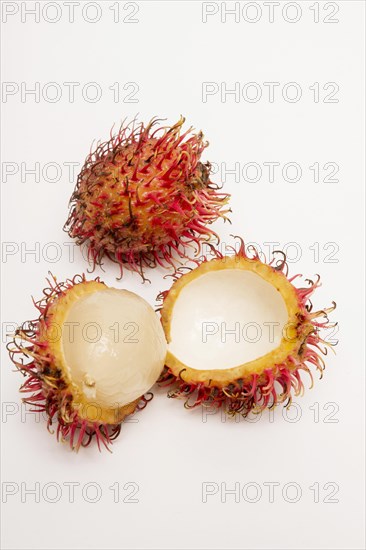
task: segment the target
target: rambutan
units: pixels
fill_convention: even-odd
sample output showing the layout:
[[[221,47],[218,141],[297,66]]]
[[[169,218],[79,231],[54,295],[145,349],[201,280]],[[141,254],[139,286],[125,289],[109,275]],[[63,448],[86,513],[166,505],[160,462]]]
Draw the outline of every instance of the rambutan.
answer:
[[[325,341],[320,334],[321,330],[332,327],[327,316],[335,307],[335,303],[329,308],[313,312],[310,297],[319,286],[319,276],[315,282],[307,280],[308,286],[304,288],[296,288],[293,283],[300,275],[289,277],[285,254],[280,261],[274,259],[266,264],[253,247],[247,249],[240,238],[240,250],[233,249],[233,256],[224,256],[212,247],[215,258],[210,260],[206,258],[195,268],[187,272],[180,269],[174,277],[175,281],[170,290],[161,293],[161,318],[168,345],[165,368],[159,380],[161,385],[174,385],[168,397],[183,397],[187,408],[203,405],[224,408],[226,412],[232,415],[239,413],[245,416],[252,412],[256,413],[280,403],[290,404],[293,396],[303,394],[304,386],[301,375],[306,372],[314,383],[310,367],[315,367],[322,377],[325,364],[321,354],[327,354],[327,347],[334,345]]]
[[[142,410],[153,396],[148,391],[155,382],[163,368],[166,351],[166,343],[163,331],[157,315],[147,302],[132,292],[107,287],[99,278],[88,282],[83,274],[63,283],[57,283],[55,278],[48,280],[49,288],[44,289],[42,299],[34,303],[39,312],[39,319],[25,323],[17,329],[13,341],[8,344],[9,353],[14,364],[27,378],[20,391],[33,394],[23,400],[32,405],[35,412],[45,412],[48,418],[48,428],[51,432],[53,423],[57,424],[57,439],[68,440],[72,449],[77,450],[82,446],[87,446],[95,436],[99,449],[102,443],[106,448],[119,435],[122,421],[137,410]]]
[[[165,266],[174,265],[173,255],[186,257],[186,246],[197,246],[198,253],[202,242],[218,235],[207,226],[220,217],[225,220],[229,210],[224,208],[230,196],[219,192],[217,185],[210,181],[210,164],[200,162],[200,157],[207,144],[203,139],[203,133],[191,134],[192,128],[181,134],[184,117],[171,127],[158,126],[158,119],[151,120],[146,126],[142,123],[123,124],[116,136],[112,134],[110,140],[98,145],[95,151],[88,156],[78,178],[75,190],[70,200],[70,213],[64,229],[80,244],[87,243],[89,258],[93,265],[100,264],[104,256],[116,261],[122,269],[124,265],[143,274],[144,267]]]

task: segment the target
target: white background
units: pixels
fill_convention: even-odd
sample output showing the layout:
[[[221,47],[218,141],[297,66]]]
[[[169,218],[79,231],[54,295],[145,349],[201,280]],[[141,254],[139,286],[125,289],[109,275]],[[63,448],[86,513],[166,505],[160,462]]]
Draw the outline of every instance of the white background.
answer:
[[[15,374],[2,344],[2,490],[15,489],[3,505],[2,547],[9,549],[61,548],[231,549],[356,549],[363,548],[363,420],[364,390],[363,341],[363,184],[364,2],[338,2],[337,24],[323,22],[335,8],[319,3],[319,23],[315,23],[311,2],[298,2],[302,13],[298,22],[289,23],[296,12],[277,7],[272,24],[264,2],[255,3],[263,14],[255,24],[244,20],[256,17],[254,11],[244,12],[237,23],[232,15],[222,22],[220,9],[203,23],[201,2],[138,2],[137,23],[122,22],[134,9],[121,3],[120,22],[113,22],[112,2],[99,2],[100,20],[92,24],[82,17],[82,2],[75,10],[75,22],[69,23],[68,8],[60,1],[60,21],[46,22],[58,15],[52,5],[38,23],[21,11],[24,2],[2,2],[20,9],[2,23],[2,81],[30,88],[56,81],[63,94],[54,104],[41,96],[2,95],[3,170],[18,166],[19,171],[2,179],[2,328],[10,323],[34,317],[31,295],[39,299],[49,269],[61,280],[87,269],[79,249],[70,260],[67,235],[61,230],[67,216],[67,203],[77,177],[70,181],[65,162],[82,163],[94,139],[107,138],[112,124],[137,114],[147,122],[154,114],[175,122],[182,113],[196,129],[202,129],[210,143],[203,159],[232,168],[256,161],[264,171],[256,183],[227,174],[225,189],[232,194],[232,226],[219,222],[214,226],[228,244],[232,232],[264,247],[265,242],[279,243],[275,248],[287,247],[291,273],[321,274],[323,285],[313,299],[318,309],[336,300],[338,307],[332,318],[340,323],[338,354],[328,356],[326,373],[287,415],[279,407],[272,416],[265,412],[258,422],[224,422],[219,414],[203,418],[201,410],[186,412],[181,401],[165,399],[165,392],[157,389],[153,402],[132,422],[126,423],[110,454],[92,447],[75,454],[48,434],[43,422],[18,410],[20,375]],[[171,284],[160,269],[149,275],[153,283],[142,285],[138,275],[127,274],[121,282],[116,281],[117,268],[107,263],[103,278],[107,284],[136,291],[154,305],[157,293]],[[257,102],[218,93],[202,100],[203,82],[215,82],[217,88],[256,82],[263,94]],[[337,182],[324,182],[324,170],[317,184],[309,167],[316,162],[338,164]],[[36,164],[58,163],[62,173],[41,174],[40,181],[20,170]],[[303,172],[298,182],[284,181],[280,171],[287,162],[298,162]],[[80,90],[88,82],[96,82],[102,91],[102,98],[94,104],[83,97]],[[303,94],[296,103],[282,97],[283,85],[296,81]],[[324,84],[338,83],[337,102],[325,103]],[[281,162],[274,182],[270,182],[263,162]],[[122,102],[133,88],[122,89],[129,81],[137,84],[136,103]],[[135,503],[124,502],[134,486],[123,487],[127,482],[139,485]],[[202,492],[205,481],[218,490],[203,503]],[[123,97],[116,103],[109,86],[119,81]],[[74,102],[70,102],[65,82],[78,82]],[[39,483],[40,502],[23,492]],[[239,502],[220,488],[233,489],[237,483],[241,493]],[[279,82],[271,102],[264,82]],[[78,482],[73,503],[69,503],[68,482]],[[115,503],[111,486],[120,483],[120,502]],[[308,88],[317,81],[320,87],[319,102],[314,101],[314,91]],[[58,484],[60,500],[51,504],[55,491],[48,483]],[[92,504],[95,492],[89,482],[100,488],[101,500]],[[270,500],[268,483],[276,483],[274,498]],[[319,484],[319,503],[314,497],[314,484]],[[93,6],[85,15],[90,20],[96,16]],[[40,255],[25,254],[39,245]],[[219,171],[215,181],[224,179]]]

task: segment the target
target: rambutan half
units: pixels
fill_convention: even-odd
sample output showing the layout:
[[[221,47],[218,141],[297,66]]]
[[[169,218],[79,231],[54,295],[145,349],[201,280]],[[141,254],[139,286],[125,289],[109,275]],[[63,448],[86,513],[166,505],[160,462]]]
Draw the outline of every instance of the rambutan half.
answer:
[[[122,125],[117,135],[111,135],[110,140],[99,145],[87,158],[78,178],[75,190],[70,200],[70,213],[64,229],[80,244],[87,243],[89,258],[93,265],[100,264],[104,255],[117,262],[122,269],[124,265],[143,274],[144,266],[154,267],[158,264],[164,266],[174,265],[172,254],[185,258],[186,246],[196,246],[199,250],[201,242],[218,236],[207,226],[220,217],[225,220],[229,210],[224,208],[230,196],[219,192],[217,185],[210,181],[210,164],[200,162],[201,153],[207,145],[203,140],[203,133],[191,134],[192,128],[181,134],[181,130],[185,119],[181,117],[179,121],[171,127],[158,126],[158,119],[151,120],[147,125],[131,123]]]
[[[288,269],[285,256],[279,261],[274,258],[268,264],[261,260],[256,250],[251,247],[247,249],[240,238],[240,248],[231,256],[224,256],[213,248],[214,259],[205,259],[196,268],[189,271],[178,270],[172,288],[158,296],[162,301],[161,318],[168,345],[168,349],[165,368],[159,380],[160,385],[175,384],[168,397],[184,397],[186,407],[191,408],[202,404],[222,407],[230,414],[241,413],[244,417],[250,412],[256,413],[280,403],[290,404],[293,394],[297,396],[303,393],[304,387],[301,374],[305,372],[310,376],[313,385],[311,367],[315,367],[322,377],[325,365],[321,354],[325,354],[330,343],[321,338],[320,331],[331,326],[327,316],[335,307],[335,303],[329,308],[313,312],[310,297],[319,285],[319,276],[315,282],[307,280],[308,286],[304,288],[296,288],[293,283],[299,275],[288,278]]]
[[[97,278],[88,282],[83,274],[63,283],[47,279],[50,287],[43,290],[43,299],[34,303],[39,312],[38,320],[25,322],[18,328],[12,341],[8,345],[10,356],[14,364],[27,378],[20,391],[33,394],[23,400],[33,406],[35,412],[45,412],[48,417],[48,430],[56,422],[57,439],[68,440],[72,449],[77,450],[82,446],[87,446],[94,436],[100,450],[102,443],[106,448],[119,435],[122,421],[135,411],[143,409],[152,397],[151,393],[146,393],[156,381],[163,368],[166,351],[166,342],[160,322],[152,307],[142,298],[131,292],[108,287]]]

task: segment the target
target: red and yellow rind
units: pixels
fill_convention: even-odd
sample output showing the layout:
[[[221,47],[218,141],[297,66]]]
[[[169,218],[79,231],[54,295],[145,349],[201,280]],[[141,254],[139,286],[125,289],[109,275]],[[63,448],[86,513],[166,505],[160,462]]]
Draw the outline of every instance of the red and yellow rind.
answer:
[[[81,446],[87,446],[95,436],[99,449],[102,444],[108,449],[113,440],[119,435],[122,421],[130,414],[145,407],[153,394],[148,394],[125,406],[107,409],[95,403],[88,402],[80,390],[72,381],[64,356],[62,342],[62,329],[70,306],[83,295],[108,288],[97,278],[93,281],[86,281],[85,276],[77,276],[63,283],[57,283],[55,279],[48,280],[49,288],[44,289],[44,297],[39,301],[34,303],[39,312],[39,319],[25,323],[17,329],[13,340],[8,346],[11,360],[27,379],[20,389],[22,393],[33,393],[22,401],[35,407],[33,412],[46,412],[48,419],[47,425],[50,432],[53,422],[57,423],[57,439],[69,440],[71,448],[78,451]]]
[[[134,124],[122,126],[117,135],[99,146],[87,158],[77,181],[76,187],[70,201],[71,209],[65,228],[72,238],[76,238],[78,244],[87,243],[89,256],[94,265],[101,263],[104,255],[118,263],[122,269],[124,265],[143,274],[144,266],[152,267],[158,264],[164,267],[174,265],[172,254],[176,253],[180,257],[186,257],[185,246],[194,243],[199,250],[201,242],[217,235],[207,226],[220,217],[226,220],[228,195],[218,191],[218,186],[210,181],[210,165],[200,163],[200,157],[206,145],[202,133],[189,135],[191,129],[181,135],[183,117],[172,127],[155,127],[159,120],[153,119],[147,126]]]
[[[291,283],[296,277],[288,279],[285,259],[274,265],[273,261],[268,264],[261,261],[256,251],[249,257],[242,241],[240,248],[233,256],[222,256],[219,252],[214,250],[216,258],[211,260],[206,259],[196,268],[178,277],[170,290],[159,295],[163,302],[161,309],[161,321],[169,344],[170,338],[170,326],[175,302],[183,288],[193,280],[213,270],[235,269],[250,270],[271,284],[280,292],[288,310],[288,322],[280,344],[276,349],[257,359],[228,369],[216,370],[198,370],[185,365],[168,350],[165,368],[159,380],[160,385],[174,384],[174,389],[169,392],[169,397],[182,397],[186,399],[185,406],[189,408],[205,403],[223,407],[231,414],[240,413],[246,416],[250,411],[258,412],[268,407],[286,401],[290,403],[293,395],[300,395],[303,391],[303,383],[300,376],[301,372],[307,372],[314,382],[309,366],[313,365],[322,375],[325,364],[320,354],[326,354],[327,348],[322,348],[319,344],[330,346],[319,336],[319,330],[330,326],[326,315],[335,308],[335,304],[329,309],[313,312],[309,297],[319,285],[319,279],[315,282],[309,281],[309,288],[297,288]],[[318,318],[326,319],[319,322]]]

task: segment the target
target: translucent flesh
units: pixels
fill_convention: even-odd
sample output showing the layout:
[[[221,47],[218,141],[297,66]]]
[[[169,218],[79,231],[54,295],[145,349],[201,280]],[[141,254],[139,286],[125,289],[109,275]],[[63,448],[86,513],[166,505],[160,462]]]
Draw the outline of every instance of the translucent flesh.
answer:
[[[81,297],[71,305],[62,328],[62,345],[64,357],[70,379],[81,391],[87,401],[105,407],[120,407],[132,402],[150,389],[157,379],[163,367],[166,354],[166,341],[159,319],[150,305],[134,293],[124,290],[110,288],[94,292]]]

